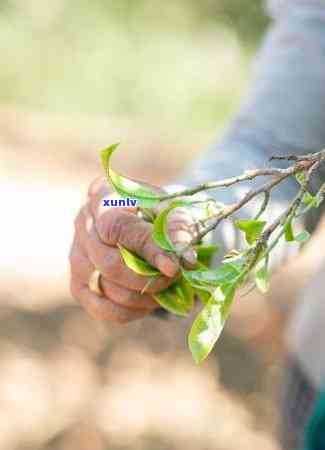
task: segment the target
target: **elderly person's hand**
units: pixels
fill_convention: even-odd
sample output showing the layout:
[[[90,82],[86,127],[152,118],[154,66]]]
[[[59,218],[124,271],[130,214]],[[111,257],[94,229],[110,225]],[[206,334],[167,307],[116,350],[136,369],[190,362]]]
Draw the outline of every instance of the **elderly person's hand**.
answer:
[[[149,314],[159,306],[151,295],[164,290],[176,280],[179,274],[180,262],[175,256],[159,248],[152,238],[152,225],[138,216],[136,208],[118,207],[113,208],[103,206],[103,199],[111,195],[106,181],[102,179],[97,179],[89,186],[87,202],[81,209],[75,221],[75,234],[70,254],[71,276],[71,292],[73,297],[78,300],[87,312],[96,318],[115,321],[122,323],[141,318]],[[194,220],[187,210],[183,208],[176,208],[170,215],[168,227],[170,237],[175,245],[184,246],[189,243],[193,236],[195,228]],[[150,282],[148,277],[137,274],[126,266],[120,254],[118,244],[137,254],[160,271],[161,275]],[[184,256],[185,264],[190,265],[195,263],[196,256],[194,250],[188,250]],[[98,290],[91,288],[90,280],[96,269],[101,274],[98,278]]]

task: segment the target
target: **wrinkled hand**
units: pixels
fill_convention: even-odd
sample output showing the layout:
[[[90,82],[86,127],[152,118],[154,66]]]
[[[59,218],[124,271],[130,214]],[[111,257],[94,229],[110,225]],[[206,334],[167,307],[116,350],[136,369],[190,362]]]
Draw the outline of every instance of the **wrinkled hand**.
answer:
[[[111,195],[106,181],[102,179],[97,179],[89,186],[87,202],[81,209],[75,221],[75,234],[70,253],[71,277],[71,293],[89,314],[100,319],[115,321],[122,323],[141,318],[149,314],[159,306],[151,295],[163,291],[175,281],[179,275],[180,261],[173,255],[166,252],[156,245],[151,236],[153,226],[138,216],[136,208],[111,208],[103,206],[103,199]],[[178,208],[170,213],[168,225],[169,234],[173,243],[179,247],[186,246],[194,236],[195,225],[194,220],[188,211],[183,208]],[[160,271],[161,275],[148,284],[149,278],[135,273],[126,266],[120,254],[117,244],[121,245],[144,259]],[[103,296],[99,295],[91,290],[88,285],[91,275],[96,269],[101,272],[100,283]],[[189,249],[184,256],[185,265],[193,265],[196,260],[195,250]],[[141,293],[146,286],[145,292]]]

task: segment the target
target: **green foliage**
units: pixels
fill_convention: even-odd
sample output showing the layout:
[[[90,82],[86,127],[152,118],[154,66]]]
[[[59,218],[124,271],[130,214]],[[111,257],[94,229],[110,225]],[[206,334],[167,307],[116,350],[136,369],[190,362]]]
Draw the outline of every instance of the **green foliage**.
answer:
[[[200,287],[200,288],[192,286],[194,291],[194,292],[203,305],[206,305],[210,299],[211,296],[210,291],[209,289],[205,288],[205,289]]]
[[[196,251],[197,255],[198,261],[207,266],[208,266],[211,261],[212,257],[220,250],[220,247],[216,245],[208,245],[202,244],[194,247]]]
[[[222,264],[215,268],[208,268],[209,262],[219,247],[202,243],[203,234],[199,234],[193,242],[193,246],[197,253],[198,260],[194,268],[190,269],[182,267],[178,278],[169,288],[153,296],[160,306],[172,313],[181,316],[187,316],[193,309],[195,295],[204,306],[193,322],[188,338],[188,343],[194,359],[198,363],[202,362],[210,353],[221,334],[236,294],[248,277],[250,273],[254,273],[255,285],[264,295],[268,290],[270,285],[268,267],[269,255],[271,251],[279,242],[283,235],[288,242],[293,241],[303,243],[309,239],[309,233],[304,230],[295,235],[293,225],[296,218],[310,208],[318,207],[323,198],[323,188],[314,196],[306,191],[306,175],[302,171],[295,176],[301,185],[300,193],[284,214],[280,216],[266,229],[266,221],[256,219],[248,220],[235,220],[235,226],[244,233],[247,245],[239,251],[234,249],[224,256]],[[114,172],[110,166],[110,159],[118,144],[114,144],[103,151],[101,155],[103,165],[109,181],[117,193],[123,196],[129,196],[137,199],[140,205],[140,210],[146,219],[152,223],[152,236],[156,244],[166,251],[179,257],[180,264],[183,264],[182,252],[174,246],[168,234],[168,217],[176,207],[190,208],[197,203],[191,198],[183,200],[172,200],[157,216],[155,207],[167,196],[160,196],[141,182],[130,180]],[[148,277],[149,284],[161,273],[141,258],[119,245],[121,255],[127,267],[138,274]],[[278,227],[280,231],[276,238],[269,243],[270,234]],[[209,199],[200,203],[203,212],[207,210]],[[220,210],[212,212],[219,221]],[[211,216],[202,214],[206,220],[211,221]],[[201,219],[200,226],[205,222]]]
[[[229,314],[231,305],[233,301],[236,288],[236,283],[232,284],[225,284],[221,287],[217,287],[206,304],[193,323],[188,339],[189,346],[193,356],[194,360],[198,363],[202,362],[209,354],[220,336],[227,318]]]
[[[302,203],[307,206],[313,208],[318,208],[323,200],[321,192],[316,194],[317,195],[313,195],[308,192],[306,192],[303,197],[302,199]],[[298,172],[296,175],[296,179],[301,186],[306,182],[306,176],[304,172]]]
[[[300,185],[303,185],[305,183],[306,179],[305,173],[302,171],[300,172],[299,172],[295,175],[296,179]]]
[[[308,192],[306,192],[303,197],[302,202],[307,206],[309,206],[313,208],[318,208],[320,205],[322,201],[322,196],[320,195],[313,196]]]
[[[309,240],[310,236],[309,232],[306,230],[302,230],[295,238],[295,240],[298,242],[303,243]]]
[[[205,268],[197,270],[183,270],[182,272],[185,278],[191,285],[199,288],[210,287],[216,287],[224,285],[232,282],[238,278],[238,276],[241,272],[241,266],[234,263],[225,263],[215,269],[209,269]]]
[[[224,123],[236,106],[246,78],[248,57],[251,53],[249,46],[260,38],[266,22],[261,0],[251,0],[243,6],[242,0],[201,0],[175,0],[169,3],[158,0],[86,0],[54,2],[49,0],[40,1],[43,13],[35,13],[35,1],[0,0],[1,42],[11,44],[2,53],[2,69],[0,75],[0,96],[2,104],[22,105],[27,108],[51,112],[120,116],[140,121],[143,129],[162,123],[181,129],[200,126],[213,131]],[[195,67],[202,67],[206,76],[198,77]],[[228,69],[215,75],[214,69],[226,65]],[[29,70],[23,70],[28,60]],[[213,58],[217,51],[219,58]],[[190,136],[186,143],[191,143]]]
[[[148,276],[159,276],[160,272],[154,268],[143,259],[135,255],[120,245],[118,244],[119,249],[122,257],[126,266],[136,273],[141,275]]]
[[[159,247],[169,251],[175,251],[174,245],[169,238],[168,231],[168,217],[172,210],[179,207],[186,206],[190,206],[193,202],[183,200],[179,200],[173,202],[167,207],[158,215],[154,221],[153,227],[153,238]]]
[[[294,234],[292,226],[292,220],[291,218],[285,223],[284,228],[284,232],[285,238],[287,242],[291,242],[295,240]]]
[[[305,242],[309,239],[310,235],[306,230],[301,231],[296,237],[293,230],[292,221],[292,219],[290,219],[285,223],[284,228],[284,232],[286,241],[291,242],[295,241],[300,243],[304,243]]]
[[[194,293],[192,287],[182,277],[180,280],[164,291],[160,293],[153,295],[155,299],[160,305],[168,311],[177,315],[186,316],[190,312],[193,307],[194,301]]]
[[[245,233],[245,236],[247,243],[251,245],[255,243],[256,241],[260,236],[266,224],[266,222],[265,221],[253,220],[236,220],[235,224],[236,224],[237,228]]]
[[[111,169],[110,162],[111,157],[114,151],[115,151],[119,144],[113,144],[101,152],[101,158],[104,169],[108,180],[112,185],[118,194],[123,197],[130,197],[136,199],[138,202],[138,206],[141,206],[145,208],[152,208],[159,203],[159,198],[158,194],[143,184],[139,182],[131,180],[123,176],[118,174]]]

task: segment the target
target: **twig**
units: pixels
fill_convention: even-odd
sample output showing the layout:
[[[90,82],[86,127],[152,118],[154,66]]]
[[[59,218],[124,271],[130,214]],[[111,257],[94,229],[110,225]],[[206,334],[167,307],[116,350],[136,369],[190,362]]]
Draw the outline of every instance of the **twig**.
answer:
[[[197,232],[192,240],[183,251],[202,240],[205,235],[216,228],[223,220],[227,219],[259,195],[264,193],[264,199],[256,218],[259,218],[266,209],[270,199],[271,192],[276,186],[289,177],[295,175],[300,172],[307,172],[306,178],[297,195],[288,207],[263,233],[251,250],[253,256],[251,264],[255,264],[259,257],[261,251],[265,247],[268,240],[272,234],[284,220],[288,220],[289,216],[294,215],[301,204],[305,193],[306,193],[311,176],[325,159],[325,149],[319,152],[302,156],[289,155],[287,156],[274,156],[273,159],[283,159],[296,161],[293,165],[285,169],[257,169],[245,172],[241,175],[223,180],[201,184],[193,188],[187,189],[162,197],[161,200],[169,199],[181,196],[189,196],[204,190],[229,186],[261,176],[271,176],[273,179],[265,183],[261,186],[248,191],[241,200],[236,203],[230,205],[226,205],[214,215],[197,222]],[[325,193],[325,182],[319,191],[320,196]]]
[[[270,199],[270,193],[271,192],[268,191],[264,192],[264,199],[259,211],[256,216],[255,219],[256,220],[258,220],[260,216],[264,213],[266,209]]]
[[[189,196],[196,194],[200,192],[220,188],[231,187],[232,185],[247,181],[251,181],[258,177],[265,176],[270,176],[282,179],[284,179],[300,171],[307,170],[314,162],[322,160],[325,158],[325,148],[319,152],[298,156],[294,155],[280,156],[273,156],[269,159],[280,160],[293,160],[297,162],[294,165],[286,169],[274,168],[267,168],[248,170],[243,173],[243,174],[217,181],[208,182],[200,184],[195,187],[182,190],[171,194],[167,194],[159,197],[160,201],[176,198],[176,197]]]

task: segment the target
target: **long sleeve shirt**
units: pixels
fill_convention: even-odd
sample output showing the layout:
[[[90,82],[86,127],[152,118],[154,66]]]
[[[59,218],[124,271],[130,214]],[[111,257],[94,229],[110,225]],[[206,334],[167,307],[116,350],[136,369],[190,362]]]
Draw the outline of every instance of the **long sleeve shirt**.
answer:
[[[267,33],[255,62],[254,75],[247,93],[237,114],[220,142],[212,147],[197,161],[192,166],[180,181],[193,186],[204,181],[219,179],[239,174],[245,170],[264,166],[271,155],[293,153],[300,155],[325,148],[325,0],[270,0],[267,6],[274,19]],[[314,384],[319,387],[325,384],[325,300],[324,296],[325,270],[318,280],[318,285],[305,292],[289,328],[288,336],[289,346],[300,362],[306,373]],[[290,179],[274,191],[275,201],[272,208],[283,209],[298,191],[295,179]],[[242,184],[234,189],[222,189],[209,193],[227,204],[243,194]],[[314,189],[325,177],[325,172],[319,172],[318,177],[314,177]],[[261,183],[261,179],[253,183]]]

